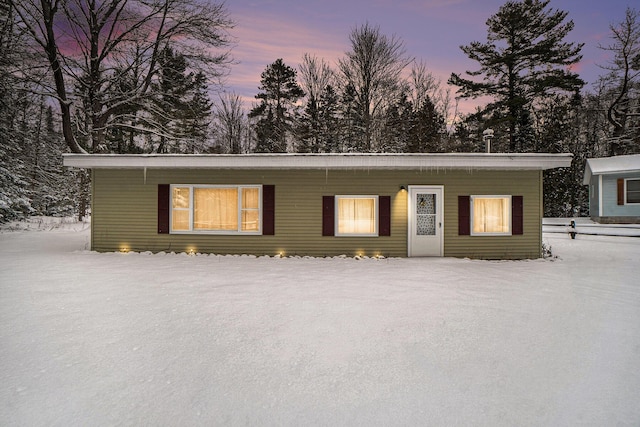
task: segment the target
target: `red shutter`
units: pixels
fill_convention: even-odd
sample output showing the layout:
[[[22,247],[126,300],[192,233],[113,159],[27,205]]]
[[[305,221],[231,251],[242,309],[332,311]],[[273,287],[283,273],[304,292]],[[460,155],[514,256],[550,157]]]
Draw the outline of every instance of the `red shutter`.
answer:
[[[470,235],[470,196],[458,196],[458,235]]]
[[[169,234],[169,220],[170,198],[170,184],[158,184],[158,204],[157,208],[158,226],[158,234]]]
[[[334,196],[323,196],[322,201],[322,236],[335,236],[334,228],[335,220],[334,222],[335,208],[335,200]]]
[[[263,185],[262,190],[262,217],[263,221],[262,232],[263,235],[275,235],[275,185]]]
[[[391,196],[379,196],[378,201],[378,236],[391,236]]]
[[[512,196],[512,235],[523,235],[523,196]]]
[[[624,205],[624,179],[618,179],[617,182],[617,205]]]

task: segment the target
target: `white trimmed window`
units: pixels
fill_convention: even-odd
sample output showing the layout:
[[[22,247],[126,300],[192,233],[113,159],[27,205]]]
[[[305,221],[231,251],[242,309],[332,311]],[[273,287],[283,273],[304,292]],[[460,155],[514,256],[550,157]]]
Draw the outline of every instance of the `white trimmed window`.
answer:
[[[178,185],[177,185],[171,185],[170,200],[170,215],[171,233],[248,234],[261,234],[261,193],[262,187],[257,185],[243,186]]]
[[[635,179],[629,178],[625,180],[625,204],[640,204],[640,179]]]
[[[471,235],[511,235],[511,223],[512,203],[511,196],[470,196],[471,210]]]
[[[336,236],[378,236],[378,196],[344,196],[340,195],[335,197],[335,224]]]

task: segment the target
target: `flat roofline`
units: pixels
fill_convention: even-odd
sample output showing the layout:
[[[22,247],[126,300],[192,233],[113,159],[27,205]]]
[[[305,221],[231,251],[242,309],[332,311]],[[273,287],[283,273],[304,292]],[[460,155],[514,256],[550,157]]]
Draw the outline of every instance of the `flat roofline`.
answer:
[[[354,153],[310,154],[285,153],[281,154],[134,154],[63,154],[64,166],[79,168],[104,169],[291,169],[448,169],[490,170],[541,170],[570,166],[573,154],[513,153],[437,153],[429,154],[407,153],[394,154],[388,153]]]
[[[586,167],[583,176],[583,182],[586,186],[589,182],[590,176],[598,176],[605,175],[603,176],[612,175],[621,175],[636,174],[640,172],[640,169],[622,169],[618,170],[596,171],[592,171],[590,168]]]
[[[593,158],[587,159],[583,176],[583,184],[585,185],[589,184],[591,176],[635,173],[640,172],[640,154],[635,154],[633,155],[624,155],[611,157]]]

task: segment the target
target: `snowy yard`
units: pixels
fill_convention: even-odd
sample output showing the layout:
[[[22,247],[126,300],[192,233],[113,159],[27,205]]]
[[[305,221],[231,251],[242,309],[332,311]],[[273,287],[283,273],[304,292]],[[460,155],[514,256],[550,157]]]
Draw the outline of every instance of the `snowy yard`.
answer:
[[[545,239],[559,259],[527,261],[480,261],[460,259],[352,259],[266,258],[172,254],[98,254],[87,251],[89,234],[79,223],[38,231],[0,232],[0,425],[30,425],[346,425],[470,425],[507,426],[640,425],[640,238],[579,236],[571,241],[566,234],[547,234]]]

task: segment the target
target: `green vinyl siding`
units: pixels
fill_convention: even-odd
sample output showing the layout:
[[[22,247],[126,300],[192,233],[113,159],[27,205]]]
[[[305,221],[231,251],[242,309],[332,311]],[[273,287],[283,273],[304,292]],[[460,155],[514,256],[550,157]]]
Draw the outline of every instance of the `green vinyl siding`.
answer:
[[[117,251],[124,247],[132,251],[173,252],[195,251],[220,254],[291,255],[332,256],[336,255],[407,256],[407,191],[400,191],[400,186],[417,185],[444,185],[444,256],[483,258],[536,258],[540,256],[541,236],[541,198],[542,173],[538,171],[395,170],[233,170],[187,169],[124,169],[94,169],[93,174],[92,227],[92,248],[97,251]],[[157,233],[157,184],[265,184],[275,185],[275,236],[249,235],[177,235]],[[368,195],[391,196],[391,235],[376,237],[322,237],[322,195]],[[458,236],[458,195],[520,195],[524,196],[524,234],[520,236]]]

